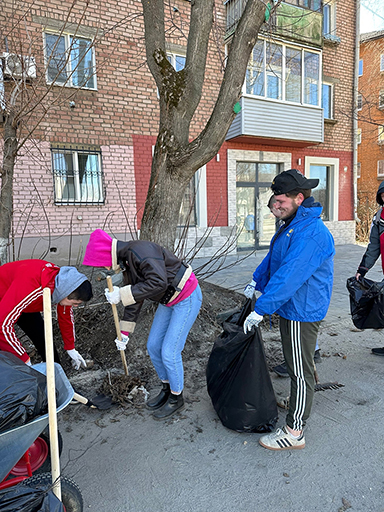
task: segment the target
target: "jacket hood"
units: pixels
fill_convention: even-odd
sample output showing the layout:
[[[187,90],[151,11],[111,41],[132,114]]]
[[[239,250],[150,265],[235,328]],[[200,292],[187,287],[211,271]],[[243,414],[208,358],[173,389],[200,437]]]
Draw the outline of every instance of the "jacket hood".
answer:
[[[314,199],[311,195],[310,197],[304,200],[302,204],[303,207],[307,208],[318,207],[322,207],[321,203],[314,200]]]
[[[381,195],[384,191],[384,182],[383,180],[379,186],[376,197],[376,201],[380,206],[384,206],[384,202],[381,197]]]
[[[52,295],[52,301],[55,305],[58,303],[69,295],[81,285],[87,278],[83,273],[78,272],[76,268],[68,266],[63,266],[65,267],[61,267],[55,279],[55,288]]]

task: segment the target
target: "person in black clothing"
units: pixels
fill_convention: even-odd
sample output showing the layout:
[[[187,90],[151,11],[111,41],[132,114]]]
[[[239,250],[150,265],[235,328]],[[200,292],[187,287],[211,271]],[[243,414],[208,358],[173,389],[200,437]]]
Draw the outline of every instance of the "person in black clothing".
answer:
[[[378,211],[375,214],[372,221],[369,240],[369,243],[360,263],[355,276],[357,280],[364,277],[369,270],[373,267],[380,255],[381,255],[383,273],[384,271],[384,194],[384,180],[379,186],[376,196],[376,201],[380,207]],[[374,355],[384,356],[384,347],[379,348],[372,348],[371,350]]]

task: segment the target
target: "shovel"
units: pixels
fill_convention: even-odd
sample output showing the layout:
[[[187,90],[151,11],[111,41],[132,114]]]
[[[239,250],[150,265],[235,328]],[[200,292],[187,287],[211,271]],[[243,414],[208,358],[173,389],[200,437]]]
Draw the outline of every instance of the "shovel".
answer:
[[[118,315],[116,304],[111,304],[113,312],[114,319],[117,337],[120,342],[122,339],[119,320]],[[129,374],[126,359],[124,350],[120,350],[121,357],[124,369],[125,375],[128,376]],[[113,286],[111,276],[107,276],[107,282],[109,291],[112,292],[113,290]]]
[[[95,408],[101,410],[106,410],[112,407],[112,398],[102,394],[96,396],[91,400],[75,392],[73,398],[77,401],[91,408]]]
[[[58,432],[57,421],[56,398],[55,377],[54,356],[52,326],[51,299],[51,290],[48,288],[44,288],[43,293],[44,323],[45,339],[46,361],[47,394],[48,404],[49,432],[50,443],[52,486],[53,491],[57,498],[61,501],[60,468],[59,453]]]

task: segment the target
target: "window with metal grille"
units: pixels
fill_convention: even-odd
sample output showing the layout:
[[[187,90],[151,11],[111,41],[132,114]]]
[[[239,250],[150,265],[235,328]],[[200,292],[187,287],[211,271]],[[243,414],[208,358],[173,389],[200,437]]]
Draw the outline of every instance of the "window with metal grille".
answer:
[[[361,110],[363,105],[363,101],[362,94],[359,93],[357,96],[357,110]]]
[[[81,37],[77,37],[67,34],[59,35],[45,31],[44,36],[45,44],[44,48],[46,68],[46,75],[47,83],[54,83],[58,85],[91,89],[96,89],[96,71],[94,51],[92,44],[92,40]]]
[[[378,140],[379,144],[383,144],[384,142],[384,126],[382,125],[378,127]]]
[[[104,202],[104,195],[101,162],[101,154],[100,150],[79,149],[51,148],[52,154],[52,163],[54,182],[55,204],[99,204]]]
[[[379,109],[384,109],[384,90],[380,90],[379,95]]]

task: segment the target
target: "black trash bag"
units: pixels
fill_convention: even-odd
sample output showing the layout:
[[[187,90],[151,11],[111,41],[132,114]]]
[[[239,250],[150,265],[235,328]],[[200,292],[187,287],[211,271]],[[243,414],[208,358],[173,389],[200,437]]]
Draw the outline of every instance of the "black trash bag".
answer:
[[[223,425],[228,428],[240,432],[254,433],[269,432],[275,428],[278,417],[276,400],[266,361],[263,344],[259,327],[246,335],[243,331],[243,323],[246,317],[251,311],[251,300],[247,300],[241,312],[232,316],[223,325],[224,331],[215,342],[209,358],[206,371],[207,387],[213,405]]]
[[[380,282],[376,282],[362,277],[358,280],[353,276],[347,280],[347,287],[350,297],[350,308],[353,324],[360,329],[379,329],[384,328],[384,281]]]
[[[39,489],[31,488],[21,485],[16,486],[0,491],[0,512],[65,512],[62,502],[55,496],[52,490],[46,491]]]
[[[26,364],[13,354],[2,351],[0,354],[0,432],[15,428],[29,422],[35,418],[46,413],[48,407],[46,389],[46,377]]]

